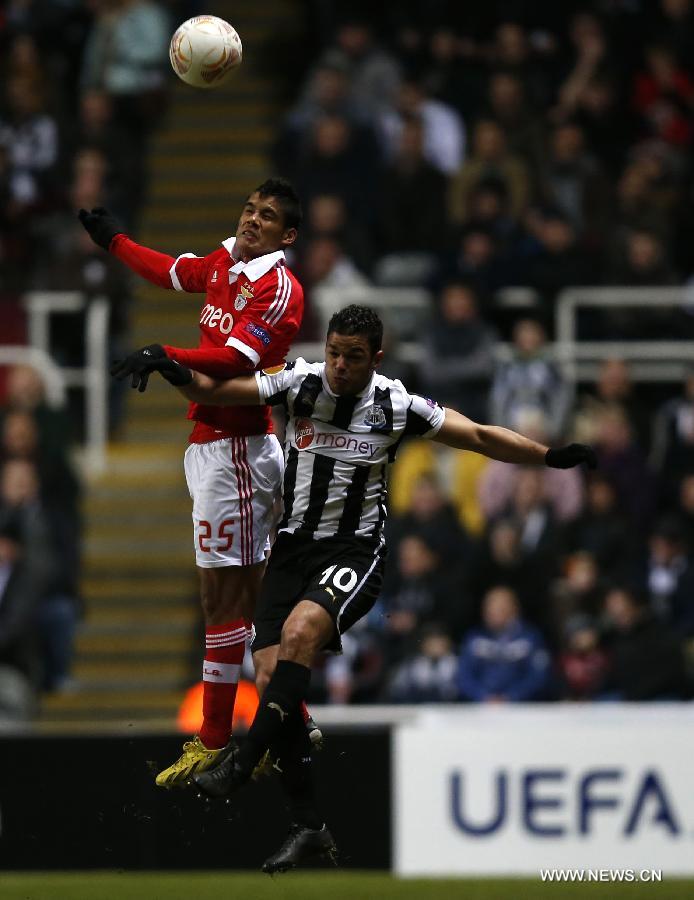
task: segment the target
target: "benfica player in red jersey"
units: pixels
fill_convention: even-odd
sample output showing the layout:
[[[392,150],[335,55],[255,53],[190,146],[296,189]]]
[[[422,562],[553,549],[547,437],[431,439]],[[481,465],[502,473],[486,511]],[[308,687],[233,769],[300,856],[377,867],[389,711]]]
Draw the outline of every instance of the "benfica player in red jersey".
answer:
[[[203,667],[203,725],[199,734],[185,744],[182,757],[158,775],[155,782],[164,788],[184,784],[192,774],[213,767],[219,751],[230,739],[233,708],[241,664],[264,569],[275,499],[280,495],[283,465],[282,451],[272,427],[269,407],[220,407],[191,403],[187,416],[195,422],[185,457],[185,473],[193,504],[194,538],[206,632],[206,649]],[[133,386],[143,391],[158,360],[167,357],[215,378],[229,378],[282,364],[303,316],[303,288],[286,266],[284,250],[294,243],[302,218],[300,202],[292,186],[283,179],[269,179],[250,194],[242,210],[235,236],[221,242],[221,247],[203,258],[187,253],[175,258],[134,243],[105,209],[81,210],[78,216],[93,240],[144,278],[163,288],[206,294],[200,317],[200,344],[197,350],[152,343],[113,365],[112,373],[121,378],[131,375]]]

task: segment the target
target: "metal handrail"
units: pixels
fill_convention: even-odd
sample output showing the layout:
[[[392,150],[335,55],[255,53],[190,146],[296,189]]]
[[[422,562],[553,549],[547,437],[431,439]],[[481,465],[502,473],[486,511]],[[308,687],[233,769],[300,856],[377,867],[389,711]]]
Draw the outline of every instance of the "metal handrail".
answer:
[[[82,388],[85,393],[85,461],[90,470],[97,473],[105,469],[108,434],[108,386],[107,375],[109,302],[105,297],[99,296],[89,300],[83,292],[34,291],[24,295],[23,302],[28,312],[29,350],[34,350],[50,360],[55,369],[61,371],[62,386]],[[85,365],[81,367],[59,367],[50,356],[50,317],[57,313],[75,313],[85,310]]]

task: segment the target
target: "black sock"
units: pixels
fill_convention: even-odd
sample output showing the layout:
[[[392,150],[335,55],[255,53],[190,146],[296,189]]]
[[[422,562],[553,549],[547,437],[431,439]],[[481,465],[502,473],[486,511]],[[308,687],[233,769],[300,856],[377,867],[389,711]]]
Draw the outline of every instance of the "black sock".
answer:
[[[289,801],[289,810],[292,823],[313,829],[320,829],[325,821],[317,810],[311,753],[312,745],[300,709],[292,716],[270,749],[283,789]]]
[[[310,668],[291,661],[279,660],[274,673],[264,693],[246,739],[239,750],[238,761],[243,773],[248,777],[269,747],[276,741],[293,714],[298,711],[301,702],[307,694],[310,680]]]

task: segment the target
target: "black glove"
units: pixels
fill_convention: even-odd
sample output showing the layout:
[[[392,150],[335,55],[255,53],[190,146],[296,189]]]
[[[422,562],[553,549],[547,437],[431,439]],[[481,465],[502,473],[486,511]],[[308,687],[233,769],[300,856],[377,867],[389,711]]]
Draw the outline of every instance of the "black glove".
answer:
[[[193,382],[193,372],[185,366],[167,357],[166,359],[157,363],[156,369],[162,376],[167,381],[174,386],[184,386]]]
[[[115,218],[104,208],[93,208],[90,213],[84,209],[80,209],[78,213],[78,218],[95,243],[108,251],[112,240],[117,234],[124,233],[124,230]]]
[[[140,392],[145,392],[150,374],[158,369],[162,362],[171,362],[160,344],[151,344],[133,352],[123,359],[114,361],[110,368],[110,374],[119,380],[124,380],[128,375],[132,376],[131,385],[133,389],[137,388]]]
[[[592,447],[577,443],[573,443],[569,445],[561,448],[549,449],[545,456],[546,465],[553,468],[566,469],[571,468],[584,463],[591,469],[597,468],[597,459],[595,451]]]

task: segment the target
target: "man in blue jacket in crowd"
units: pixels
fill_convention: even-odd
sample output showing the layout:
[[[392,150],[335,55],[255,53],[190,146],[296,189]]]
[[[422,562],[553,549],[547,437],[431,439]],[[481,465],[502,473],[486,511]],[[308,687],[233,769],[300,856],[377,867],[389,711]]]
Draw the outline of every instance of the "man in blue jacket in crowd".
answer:
[[[550,658],[539,631],[522,620],[517,596],[511,588],[497,585],[485,594],[482,610],[483,627],[470,631],[463,644],[460,656],[458,674],[458,685],[462,699],[484,702],[519,702],[545,699],[548,689],[550,670]]]

